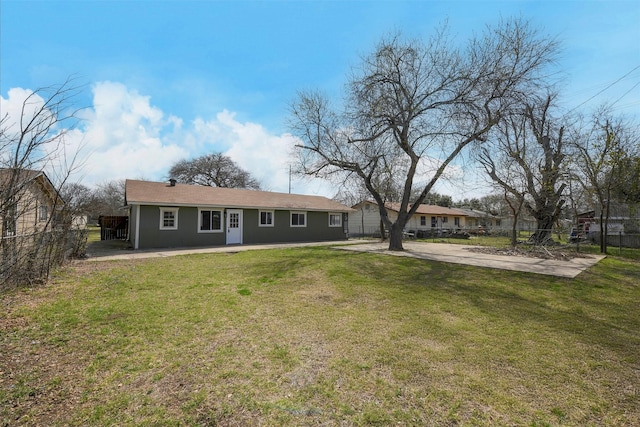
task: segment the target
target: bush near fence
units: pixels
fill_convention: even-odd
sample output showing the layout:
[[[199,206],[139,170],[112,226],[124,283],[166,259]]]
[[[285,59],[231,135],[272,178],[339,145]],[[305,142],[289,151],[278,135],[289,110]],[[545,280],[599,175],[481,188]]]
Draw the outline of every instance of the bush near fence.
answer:
[[[5,237],[0,241],[0,292],[20,286],[28,286],[44,282],[49,276],[52,270],[72,258],[82,258],[86,253],[87,229],[54,229],[54,230],[24,235]]]

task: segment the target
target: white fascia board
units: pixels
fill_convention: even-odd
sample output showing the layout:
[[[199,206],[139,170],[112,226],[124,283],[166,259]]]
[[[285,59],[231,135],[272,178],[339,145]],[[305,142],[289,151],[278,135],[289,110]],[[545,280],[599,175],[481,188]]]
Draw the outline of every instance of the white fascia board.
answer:
[[[351,209],[321,209],[317,208],[295,207],[271,206],[236,205],[222,204],[189,204],[181,203],[159,202],[144,202],[136,201],[134,202],[129,202],[128,205],[139,205],[152,206],[167,207],[171,206],[180,207],[208,208],[231,209],[245,209],[268,210],[293,211],[304,211],[327,212],[341,212],[348,213],[354,211]]]

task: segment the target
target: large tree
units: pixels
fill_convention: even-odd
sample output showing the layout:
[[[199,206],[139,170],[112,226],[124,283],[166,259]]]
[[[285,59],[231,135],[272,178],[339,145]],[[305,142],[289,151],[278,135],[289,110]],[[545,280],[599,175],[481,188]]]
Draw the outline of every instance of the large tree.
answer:
[[[92,218],[97,218],[100,216],[118,216],[124,214],[125,200],[125,179],[118,179],[101,183],[97,185],[92,194],[89,205],[90,210],[89,213]]]
[[[619,165],[615,188],[615,194],[618,199],[630,204],[640,204],[640,135],[637,135],[637,129],[635,139],[636,143],[636,154],[630,151],[625,153]]]
[[[535,244],[544,244],[550,239],[553,228],[560,216],[565,200],[563,196],[566,185],[564,177],[564,170],[566,155],[565,127],[559,124],[557,119],[552,116],[554,96],[548,95],[535,102],[526,104],[518,114],[513,114],[502,120],[492,139],[478,150],[478,159],[491,179],[516,201],[512,206],[523,206],[537,220],[537,229],[532,237]]]
[[[220,153],[214,153],[201,156],[191,160],[182,160],[173,165],[169,172],[169,177],[184,183],[207,186],[218,187],[260,189],[260,184],[251,174],[243,169],[230,158]]]
[[[298,149],[301,172],[342,182],[346,182],[345,176],[355,177],[362,182],[377,203],[383,223],[390,231],[389,250],[402,250],[402,232],[407,222],[448,167],[472,141],[484,140],[503,115],[509,114],[514,103],[520,102],[534,86],[544,84],[543,68],[553,60],[556,52],[556,42],[539,34],[526,23],[519,20],[511,20],[489,28],[481,36],[474,38],[463,48],[458,48],[442,29],[427,41],[405,39],[398,35],[382,40],[371,54],[363,58],[360,67],[354,70],[347,84],[343,112],[334,109],[326,96],[315,91],[301,92],[291,106],[291,131],[302,140]],[[396,220],[392,222],[385,207],[384,185],[390,182],[401,182],[400,207]]]
[[[611,204],[614,198],[619,198],[622,202],[630,200],[625,194],[632,195],[634,184],[637,192],[639,170],[634,170],[632,158],[629,154],[633,148],[637,146],[637,140],[630,127],[620,117],[614,117],[605,106],[594,113],[587,122],[578,127],[577,131],[573,138],[573,165],[574,175],[588,193],[592,195],[598,209],[600,232],[600,251],[605,254],[607,250],[607,242],[608,226]]]

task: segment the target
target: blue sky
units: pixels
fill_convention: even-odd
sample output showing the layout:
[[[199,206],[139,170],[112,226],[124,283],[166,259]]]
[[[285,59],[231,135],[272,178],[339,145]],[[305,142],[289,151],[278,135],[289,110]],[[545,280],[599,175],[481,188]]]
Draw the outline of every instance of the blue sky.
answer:
[[[318,89],[339,99],[347,73],[383,36],[399,30],[411,37],[428,37],[439,24],[448,19],[450,30],[462,44],[473,34],[505,17],[520,16],[561,41],[563,48],[558,67],[565,80],[562,90],[566,110],[578,107],[587,110],[603,102],[615,103],[615,112],[637,118],[640,108],[640,2],[635,0],[580,1],[220,1],[28,1],[2,0],[0,7],[0,91],[3,113],[12,111],[26,91],[61,82],[71,74],[87,86],[82,101],[88,107],[76,136],[84,140],[81,154],[85,167],[77,179],[89,185],[121,178],[141,178],[163,180],[172,162],[210,152],[224,152],[262,181],[266,190],[288,191],[288,155],[294,142],[286,128],[288,105],[299,89]],[[315,181],[295,179],[292,188],[293,192],[333,196],[331,186]],[[440,187],[456,199],[473,196],[477,190],[468,185],[457,186],[466,192]]]

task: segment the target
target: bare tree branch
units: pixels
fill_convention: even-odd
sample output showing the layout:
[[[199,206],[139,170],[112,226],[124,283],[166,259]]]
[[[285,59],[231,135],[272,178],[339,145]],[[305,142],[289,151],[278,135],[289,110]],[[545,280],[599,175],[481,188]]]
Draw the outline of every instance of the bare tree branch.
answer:
[[[540,36],[525,21],[509,20],[494,28],[488,27],[483,36],[470,40],[465,50],[456,49],[444,26],[429,41],[405,40],[399,35],[383,39],[372,53],[364,58],[350,76],[345,97],[345,110],[339,113],[334,110],[326,97],[316,92],[301,92],[291,106],[290,129],[303,142],[298,146],[300,171],[305,174],[339,180],[343,173],[356,174],[378,204],[382,221],[391,230],[389,249],[402,251],[402,231],[408,220],[449,166],[473,141],[484,141],[501,118],[516,110],[532,89],[545,84],[544,67],[554,61],[557,48],[555,40]],[[394,223],[389,218],[385,207],[390,187],[399,193],[400,211]],[[417,174],[430,176],[417,192],[414,188]],[[425,172],[425,164],[432,159],[437,159],[437,166]]]

